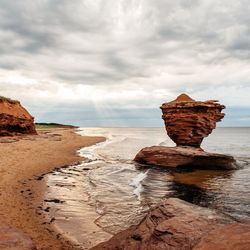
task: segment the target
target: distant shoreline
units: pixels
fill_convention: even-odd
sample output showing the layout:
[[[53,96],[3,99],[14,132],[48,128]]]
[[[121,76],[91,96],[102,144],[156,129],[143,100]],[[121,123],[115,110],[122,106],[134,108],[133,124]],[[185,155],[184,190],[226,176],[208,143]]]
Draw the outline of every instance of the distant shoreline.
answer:
[[[44,217],[37,212],[37,207],[42,205],[43,199],[43,195],[47,184],[42,179],[39,183],[31,181],[40,177],[56,168],[77,162],[83,159],[77,154],[77,150],[83,147],[93,145],[106,139],[102,137],[93,137],[81,136],[76,133],[74,129],[56,128],[38,129],[38,135],[17,136],[14,141],[0,143],[0,154],[1,162],[0,169],[1,177],[0,188],[1,192],[0,201],[0,205],[1,223],[20,230],[29,236],[38,249],[51,249],[55,250],[70,249],[75,249],[70,242],[65,242],[65,240],[54,234],[52,226],[44,223]]]

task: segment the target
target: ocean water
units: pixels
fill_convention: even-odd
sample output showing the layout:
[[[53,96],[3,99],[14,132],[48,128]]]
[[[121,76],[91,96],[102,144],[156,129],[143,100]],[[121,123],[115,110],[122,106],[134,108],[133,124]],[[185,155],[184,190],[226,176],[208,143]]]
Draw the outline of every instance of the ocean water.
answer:
[[[137,164],[133,160],[137,152],[143,147],[155,145],[173,146],[174,144],[167,136],[164,128],[80,128],[77,133],[89,136],[106,136],[106,141],[80,150],[79,154],[88,159],[76,165],[63,167],[46,176],[48,187],[45,199],[45,207],[50,205],[49,217],[53,219],[54,226],[57,231],[83,248],[87,249],[109,238],[114,234],[119,232],[140,221],[144,217],[150,206],[167,197],[178,197],[198,205],[212,208],[229,215],[240,221],[250,220],[250,128],[217,128],[209,137],[204,139],[202,146],[206,151],[224,153],[233,155],[241,166],[240,169],[231,171],[201,170],[180,173],[172,172],[166,169],[152,167],[146,168]]]

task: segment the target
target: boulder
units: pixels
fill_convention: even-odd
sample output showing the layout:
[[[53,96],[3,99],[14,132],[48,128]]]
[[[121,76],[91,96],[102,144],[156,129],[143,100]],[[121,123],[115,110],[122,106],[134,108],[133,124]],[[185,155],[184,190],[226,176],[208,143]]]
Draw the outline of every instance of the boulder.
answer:
[[[21,105],[19,101],[15,101],[8,98],[0,97],[0,136],[11,136],[23,134],[35,134],[37,133],[35,128],[34,119],[22,105]]]
[[[200,148],[188,147],[173,147],[155,146],[147,147],[142,149],[136,156],[134,160],[139,163],[164,167],[171,168],[183,168],[187,167],[189,168],[204,169],[236,169],[237,165],[235,159],[231,156],[221,154],[213,153],[209,153],[204,151]]]
[[[224,113],[220,112],[226,107],[224,105],[220,105],[217,100],[211,100],[203,102],[194,100],[185,94],[182,94],[173,101],[166,103],[162,104],[161,108],[163,113],[162,117],[165,123],[165,127],[167,131],[168,136],[175,142],[177,146],[185,146],[200,147],[203,138],[208,136],[216,126],[216,122],[220,121],[224,117]]]
[[[178,250],[176,249],[188,250],[193,249],[203,237],[207,235],[211,231],[225,224],[233,223],[233,219],[209,209],[196,206],[176,198],[170,198],[163,201],[151,209],[146,217],[143,219],[139,225],[133,226],[126,230],[121,232],[114,236],[109,241],[99,244],[91,250],[112,250],[116,249],[123,250]],[[213,250],[217,248],[209,248]]]

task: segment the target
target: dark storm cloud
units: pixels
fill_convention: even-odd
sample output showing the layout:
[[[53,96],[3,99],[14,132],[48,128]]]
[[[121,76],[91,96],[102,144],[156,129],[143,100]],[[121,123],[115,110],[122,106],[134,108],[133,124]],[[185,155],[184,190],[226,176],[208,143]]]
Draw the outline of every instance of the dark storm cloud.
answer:
[[[76,70],[89,71],[86,67],[86,61],[93,61],[97,66],[96,80],[92,77],[87,76],[85,80],[96,83],[105,75],[116,80],[143,75],[148,69],[150,63],[155,63],[154,67],[165,66],[169,62],[173,65],[178,65],[181,58],[187,56],[195,56],[199,53],[208,52],[212,53],[216,48],[225,56],[241,56],[234,51],[244,50],[248,56],[249,44],[249,30],[243,28],[248,26],[249,18],[245,17],[248,12],[243,0],[241,4],[232,1],[137,1],[82,1],[78,0],[72,1],[65,0],[55,1],[33,1],[29,0],[17,1],[0,0],[1,10],[1,49],[3,53],[15,54],[22,53],[24,57],[28,54],[24,61],[30,59],[43,64],[47,63],[39,58],[39,54],[47,56],[47,60],[55,62],[54,68],[55,78],[62,76],[67,68],[67,59],[57,62],[59,57],[75,57],[77,65]],[[30,65],[32,71],[37,69]],[[102,75],[99,71],[98,66],[101,67]],[[210,56],[218,57],[218,53]],[[72,84],[76,77],[72,76]],[[176,56],[175,60],[170,56]],[[74,69],[70,68],[72,74]]]

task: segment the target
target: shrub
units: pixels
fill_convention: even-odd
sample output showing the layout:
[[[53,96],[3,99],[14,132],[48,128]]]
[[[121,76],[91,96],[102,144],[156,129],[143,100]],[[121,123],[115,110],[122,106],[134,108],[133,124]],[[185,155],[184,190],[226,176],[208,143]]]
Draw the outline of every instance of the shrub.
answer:
[[[0,101],[3,101],[8,102],[14,104],[15,104],[20,102],[17,100],[12,100],[11,98],[3,97],[5,96],[0,96]]]

